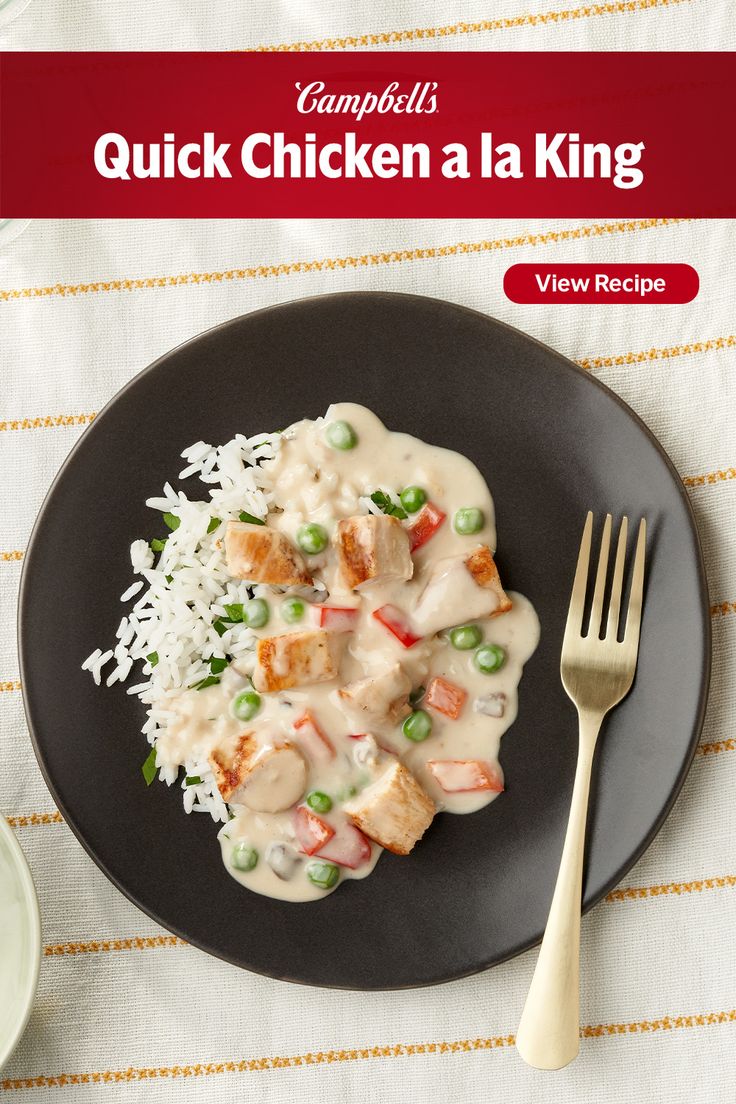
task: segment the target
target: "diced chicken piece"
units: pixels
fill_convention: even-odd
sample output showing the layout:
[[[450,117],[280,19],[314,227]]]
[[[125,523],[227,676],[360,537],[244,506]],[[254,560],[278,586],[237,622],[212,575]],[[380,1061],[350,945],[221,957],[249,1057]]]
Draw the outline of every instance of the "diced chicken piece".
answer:
[[[496,607],[491,611],[490,616],[495,616],[509,611],[512,607],[511,601],[506,594],[501,584],[499,573],[489,546],[480,546],[466,558],[465,563],[468,570],[478,586],[491,591],[497,598]]]
[[[281,586],[311,585],[313,580],[300,553],[283,533],[263,525],[232,521],[227,524],[225,536],[225,547],[227,568],[231,576],[253,582]]]
[[[347,711],[362,722],[366,721],[369,731],[372,723],[397,723],[411,711],[408,702],[408,696],[412,688],[411,681],[398,663],[380,674],[364,678],[348,684],[339,691],[339,696]]]
[[[358,516],[342,520],[338,524],[336,541],[341,571],[346,585],[353,590],[374,583],[410,580],[413,573],[413,562],[411,557],[409,536],[396,517],[381,514]]]
[[[335,750],[330,740],[321,728],[311,711],[307,710],[293,725],[296,741],[314,762],[328,762],[334,758]]]
[[[254,811],[272,813],[283,811],[298,801],[304,791],[306,783],[306,763],[297,749],[288,743],[260,749],[253,732],[246,732],[217,746],[210,754],[209,759],[220,793],[225,801],[245,805]]]
[[[443,761],[428,761],[427,766],[443,790],[448,793],[483,791],[504,792],[503,778],[499,767],[487,761],[465,760],[445,760]]]
[[[260,639],[257,645],[257,661],[253,676],[253,686],[260,692],[279,691],[302,685],[331,680],[337,676],[343,647],[344,636],[320,630],[309,630]]]
[[[423,701],[424,705],[452,719],[458,719],[467,698],[467,691],[439,676],[435,676],[429,683]]]
[[[251,763],[258,749],[256,737],[253,732],[245,732],[233,740],[229,740],[214,748],[210,754],[209,759],[219,791],[225,801],[229,802],[249,772]]]
[[[413,776],[402,763],[396,761],[371,785],[344,805],[344,809],[359,829],[386,849],[400,855],[408,854],[430,825],[435,813],[435,805]]]
[[[468,621],[499,615],[511,609],[511,603],[503,589],[491,551],[487,546],[480,546],[466,556],[449,557],[438,562],[418,600],[411,617],[412,623],[418,632],[429,635]]]

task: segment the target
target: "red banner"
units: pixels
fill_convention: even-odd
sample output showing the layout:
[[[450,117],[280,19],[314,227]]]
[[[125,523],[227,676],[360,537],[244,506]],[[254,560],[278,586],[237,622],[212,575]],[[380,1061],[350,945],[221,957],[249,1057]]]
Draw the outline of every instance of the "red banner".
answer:
[[[38,53],[0,54],[0,214],[5,217],[542,217],[736,216],[736,148],[728,129],[736,109],[736,60],[730,53],[346,53],[342,54]]]

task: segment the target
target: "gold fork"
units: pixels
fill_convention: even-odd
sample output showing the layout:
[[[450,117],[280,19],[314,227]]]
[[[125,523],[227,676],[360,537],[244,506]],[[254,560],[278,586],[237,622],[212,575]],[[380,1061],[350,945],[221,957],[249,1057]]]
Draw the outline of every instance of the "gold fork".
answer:
[[[605,518],[589,623],[586,633],[583,624],[594,515],[589,511],[584,526],[562,647],[561,674],[563,686],[577,708],[579,719],[579,749],[570,813],[558,876],[542,945],[516,1037],[516,1048],[527,1063],[539,1069],[560,1069],[575,1058],[579,1049],[579,951],[583,862],[590,779],[596,741],[604,716],[627,695],[632,684],[638,656],[645,559],[646,521],[640,521],[623,642],[618,636],[629,520],[624,516],[620,526],[605,635],[600,638],[611,533],[611,514]]]

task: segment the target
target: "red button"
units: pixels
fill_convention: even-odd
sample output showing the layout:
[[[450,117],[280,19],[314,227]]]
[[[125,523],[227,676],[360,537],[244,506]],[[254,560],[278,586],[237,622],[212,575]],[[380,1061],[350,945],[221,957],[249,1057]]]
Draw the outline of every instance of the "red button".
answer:
[[[508,269],[504,277],[504,292],[511,301],[524,304],[556,303],[647,303],[680,304],[692,301],[699,291],[699,275],[689,264],[580,264],[517,264]]]

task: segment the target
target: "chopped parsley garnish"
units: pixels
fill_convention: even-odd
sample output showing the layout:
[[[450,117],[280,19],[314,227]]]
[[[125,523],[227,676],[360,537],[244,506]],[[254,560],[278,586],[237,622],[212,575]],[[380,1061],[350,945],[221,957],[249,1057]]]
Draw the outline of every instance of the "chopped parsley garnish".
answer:
[[[202,779],[198,776],[187,776],[185,779],[186,786],[191,786],[198,785],[202,784]]]
[[[218,528],[221,523],[221,519],[212,516],[208,525],[207,530],[207,534],[211,534],[213,532]]]
[[[239,515],[239,520],[242,522],[265,526],[265,521],[256,517],[245,511],[241,511]]]
[[[214,685],[218,685],[220,682],[220,678],[216,676],[211,675],[204,678],[198,682],[189,686],[189,689],[193,689],[200,691]]]
[[[217,618],[211,625],[221,638],[228,629],[228,626],[225,621],[221,618]]]
[[[162,552],[165,546],[166,542],[166,538],[155,538],[150,541],[149,546],[154,553],[158,553]]]
[[[180,526],[180,518],[177,516],[169,512],[165,512],[163,515],[163,520],[166,525],[171,531],[175,531]]]
[[[210,669],[213,675],[217,675],[223,672],[230,663],[230,658],[211,657],[209,661]]]
[[[173,575],[166,575],[165,578],[166,581],[169,585],[173,580]]]
[[[233,604],[225,604],[224,608],[227,614],[227,618],[221,620],[229,620],[230,622],[239,623],[243,621],[244,615],[244,607],[242,603],[235,603]]]
[[[150,786],[154,780],[157,772],[156,761],[156,748],[154,744],[141,768],[142,773],[147,786]]]
[[[370,497],[372,502],[379,507],[384,514],[395,517],[400,520],[406,519],[408,515],[404,509],[400,506],[395,504],[387,494],[380,490],[376,490]]]
[[[156,666],[159,662],[159,658],[158,653],[155,651],[146,656],[146,659],[152,668]]]

